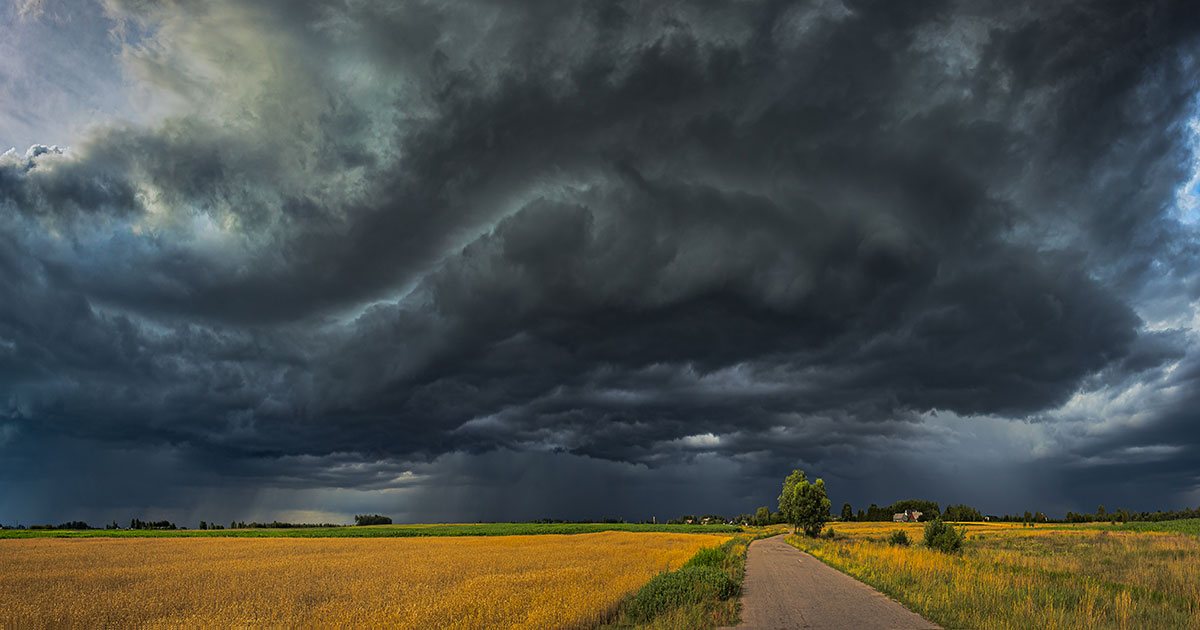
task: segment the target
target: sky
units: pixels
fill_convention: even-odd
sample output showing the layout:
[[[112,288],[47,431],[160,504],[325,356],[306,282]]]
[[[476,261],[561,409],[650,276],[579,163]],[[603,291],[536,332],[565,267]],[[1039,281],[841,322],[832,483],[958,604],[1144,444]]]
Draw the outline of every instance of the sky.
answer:
[[[0,223],[0,523],[273,520],[348,522],[354,513],[385,513],[398,522],[665,517],[774,508],[782,480],[794,468],[825,480],[836,509],[914,498],[973,505],[988,513],[1200,506],[1200,16],[1188,2],[744,1],[4,0],[0,13],[0,149]]]

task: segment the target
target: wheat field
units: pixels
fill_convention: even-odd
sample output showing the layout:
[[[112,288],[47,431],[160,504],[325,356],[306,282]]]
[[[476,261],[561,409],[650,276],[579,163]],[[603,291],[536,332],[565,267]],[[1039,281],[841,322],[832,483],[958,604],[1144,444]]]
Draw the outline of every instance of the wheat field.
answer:
[[[1200,630],[1200,538],[1180,533],[1110,531],[1092,526],[1043,526],[1027,528],[1005,523],[968,525],[968,538],[961,554],[948,555],[921,546],[923,524],[863,523],[836,523],[834,540],[789,536],[788,542],[901,601],[916,612],[948,628],[1010,629],[1181,628]],[[897,530],[905,531],[914,544],[900,547],[887,544],[883,538]]]
[[[658,572],[677,568],[703,547],[717,546],[730,538],[726,535],[608,532],[598,534],[486,537],[351,539],[266,538],[66,539],[0,540],[0,627],[114,627],[340,626],[414,628],[557,628],[592,627],[612,614],[618,604]]]

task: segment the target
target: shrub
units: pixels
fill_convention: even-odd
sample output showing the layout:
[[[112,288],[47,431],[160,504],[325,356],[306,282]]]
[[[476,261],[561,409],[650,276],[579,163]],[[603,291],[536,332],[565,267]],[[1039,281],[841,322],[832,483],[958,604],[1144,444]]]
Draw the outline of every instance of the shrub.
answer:
[[[629,604],[627,610],[631,618],[640,622],[647,621],[664,612],[682,606],[714,599],[726,599],[736,594],[738,589],[736,583],[722,570],[709,566],[690,565],[673,572],[659,574],[637,592]]]
[[[964,526],[957,530],[952,526],[944,522],[938,517],[926,524],[924,531],[924,542],[927,547],[947,553],[953,553],[960,550],[966,537],[966,527]]]
[[[906,546],[910,545],[910,541],[905,531],[901,530],[897,530],[891,534],[887,541],[889,544],[899,546]]]
[[[822,535],[823,536],[828,539],[834,539],[836,535],[834,528],[830,527],[826,529]]]

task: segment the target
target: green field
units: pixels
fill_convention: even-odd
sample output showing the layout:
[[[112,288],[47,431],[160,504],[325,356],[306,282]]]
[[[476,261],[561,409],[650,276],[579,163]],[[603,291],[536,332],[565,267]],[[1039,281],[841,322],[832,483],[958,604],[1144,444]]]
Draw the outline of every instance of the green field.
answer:
[[[1200,536],[1200,518],[1154,522],[1140,521],[1123,523],[1118,525],[1104,525],[1102,528],[1119,531],[1151,531],[1180,533]]]
[[[316,538],[339,537],[420,537],[443,536],[489,536],[593,533],[609,531],[690,533],[733,533],[742,531],[739,527],[723,525],[606,524],[602,523],[587,524],[497,523],[475,524],[391,525],[299,528],[258,528],[211,530],[18,530],[14,529],[0,530],[0,539],[32,538],[143,537],[297,537]]]

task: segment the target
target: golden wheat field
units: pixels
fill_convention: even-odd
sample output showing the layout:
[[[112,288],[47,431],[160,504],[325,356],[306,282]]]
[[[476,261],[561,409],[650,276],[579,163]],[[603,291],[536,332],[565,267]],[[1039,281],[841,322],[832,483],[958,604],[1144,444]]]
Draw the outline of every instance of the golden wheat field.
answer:
[[[863,523],[836,523],[834,540],[789,536],[789,542],[906,604],[916,612],[948,628],[1010,629],[1185,628],[1200,630],[1200,538],[1177,533],[1110,531],[1088,527],[1061,526],[1028,528],[1006,523],[968,525],[968,538],[961,554],[949,555],[921,547],[923,524]],[[888,545],[883,538],[897,530],[904,530],[913,542],[909,547]]]
[[[54,539],[0,540],[0,627],[137,627],[156,626],[189,627],[289,625],[418,628],[565,628],[594,626],[656,573],[679,567],[699,549],[724,543],[729,535],[607,532],[597,534],[434,538],[268,538]]]

